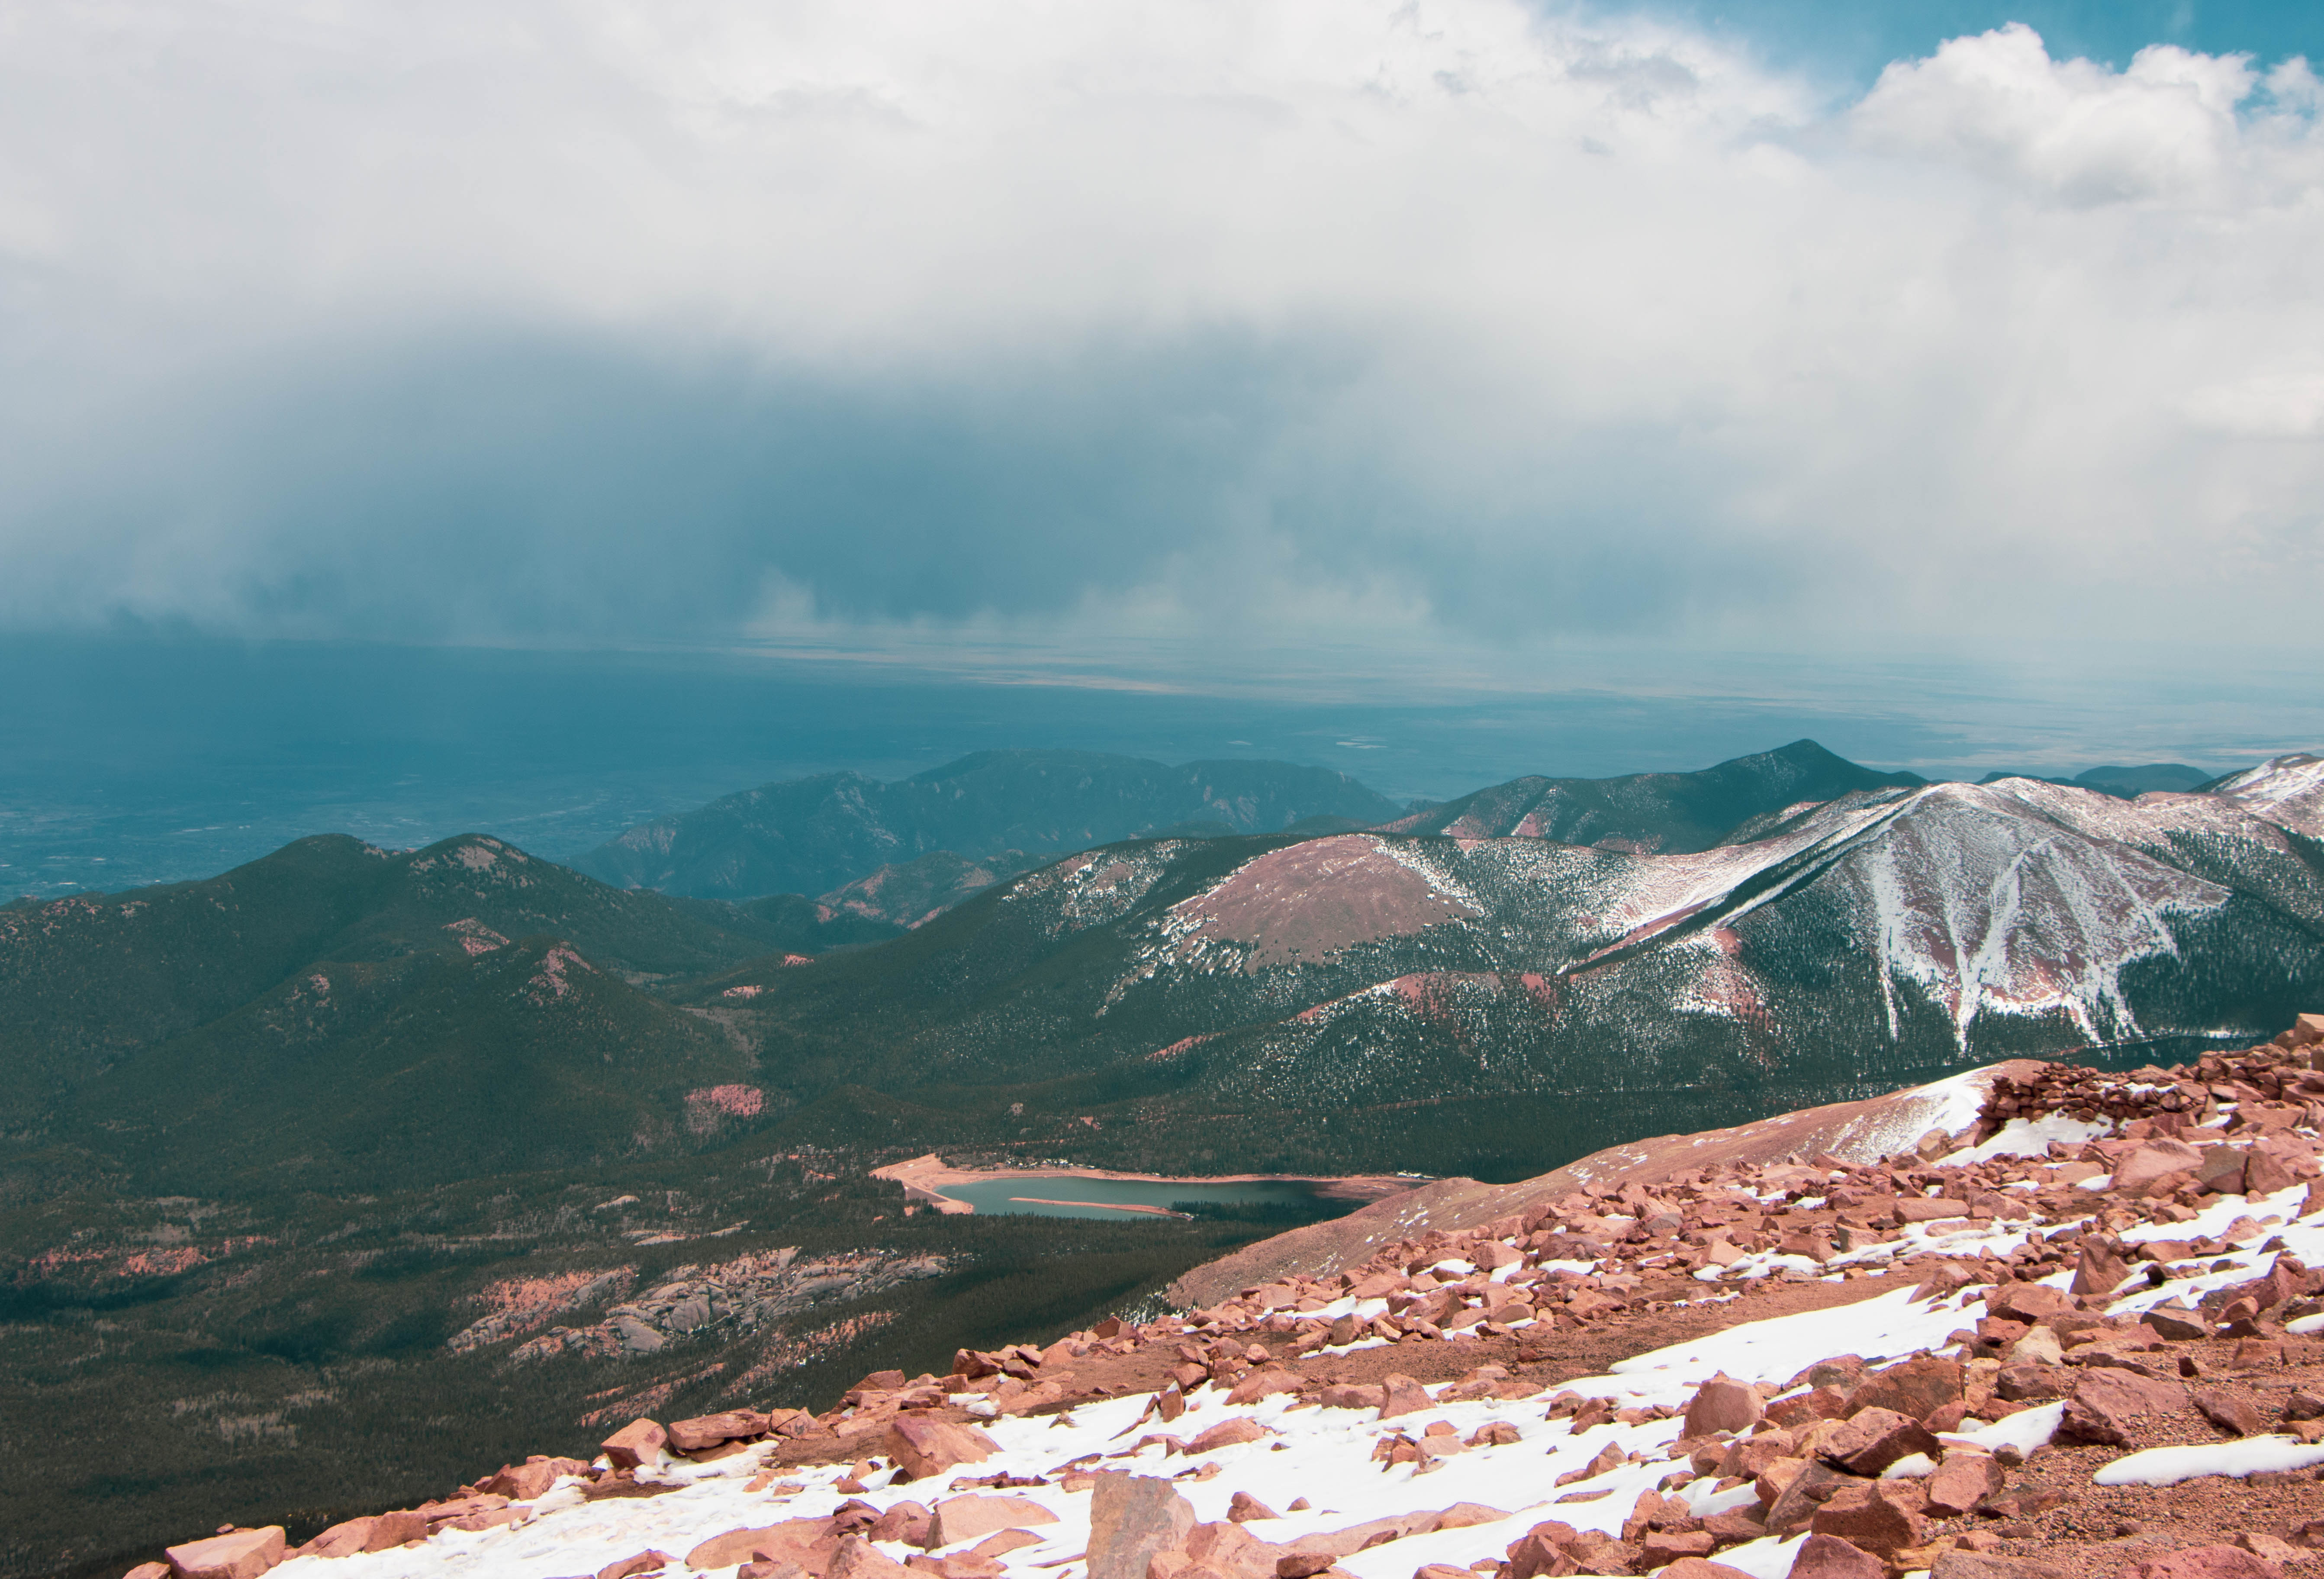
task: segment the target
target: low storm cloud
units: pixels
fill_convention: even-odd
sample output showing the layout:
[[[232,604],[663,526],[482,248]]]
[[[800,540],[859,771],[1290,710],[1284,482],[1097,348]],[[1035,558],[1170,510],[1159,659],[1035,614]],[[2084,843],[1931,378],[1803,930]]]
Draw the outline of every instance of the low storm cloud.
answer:
[[[0,481],[0,620],[20,630],[132,622],[257,634],[558,642],[816,640],[871,647],[916,631],[1100,645],[1129,635],[1208,646],[1289,639],[1516,649],[1559,638],[1722,642],[1971,639],[2294,617],[2314,588],[2324,519],[2324,135],[2307,65],[2152,47],[2121,68],[2055,57],[2024,26],[1957,38],[1844,97],[1676,23],[1489,1],[1093,7],[885,3],[781,7],[532,5],[484,16],[309,5],[43,8],[16,14],[0,78],[0,414],[14,462]]]

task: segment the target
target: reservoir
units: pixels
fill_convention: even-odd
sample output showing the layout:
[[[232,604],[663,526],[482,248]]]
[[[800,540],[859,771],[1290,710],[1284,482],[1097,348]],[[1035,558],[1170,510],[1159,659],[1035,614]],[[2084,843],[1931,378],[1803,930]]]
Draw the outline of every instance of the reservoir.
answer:
[[[1367,1196],[1326,1193],[1335,1180],[1266,1179],[1232,1181],[1110,1178],[1027,1172],[944,1185],[943,1195],[972,1205],[977,1214],[1017,1214],[1075,1217],[1125,1218],[1176,1210],[1177,1203],[1195,1203],[1213,1208],[1256,1207],[1271,1218],[1280,1213],[1287,1223],[1337,1216],[1365,1204]]]

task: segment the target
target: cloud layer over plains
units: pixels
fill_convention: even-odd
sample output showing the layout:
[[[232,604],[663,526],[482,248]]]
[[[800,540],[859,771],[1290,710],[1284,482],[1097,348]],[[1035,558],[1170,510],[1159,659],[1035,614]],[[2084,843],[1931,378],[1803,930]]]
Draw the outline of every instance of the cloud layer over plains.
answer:
[[[128,619],[272,634],[551,642],[1019,640],[1096,651],[1135,637],[1225,651],[1312,640],[1495,651],[1597,639],[1778,645],[2306,623],[2324,559],[2324,142],[2307,66],[2150,48],[2125,69],[2052,58],[2022,26],[1951,41],[1841,106],[1708,39],[1647,21],[1480,0],[1137,5],[511,3],[469,9],[188,1],[169,6],[20,8],[0,51],[0,623],[25,629]]]

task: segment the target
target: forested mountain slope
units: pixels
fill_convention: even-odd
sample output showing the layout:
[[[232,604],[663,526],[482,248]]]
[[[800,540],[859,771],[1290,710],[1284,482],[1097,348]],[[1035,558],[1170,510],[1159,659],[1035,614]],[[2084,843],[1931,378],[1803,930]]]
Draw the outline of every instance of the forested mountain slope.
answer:
[[[1203,762],[1176,766],[1125,756],[1065,751],[982,752],[899,781],[883,782],[849,771],[770,784],[718,800],[692,812],[635,827],[576,862],[577,868],[621,886],[733,900],[777,892],[821,893],[867,876],[879,868],[940,850],[975,861],[1008,851],[1064,852],[1200,822],[1236,832],[1276,832],[1313,816],[1346,817],[1369,826],[1399,815],[1401,808],[1342,773],[1263,760]]]

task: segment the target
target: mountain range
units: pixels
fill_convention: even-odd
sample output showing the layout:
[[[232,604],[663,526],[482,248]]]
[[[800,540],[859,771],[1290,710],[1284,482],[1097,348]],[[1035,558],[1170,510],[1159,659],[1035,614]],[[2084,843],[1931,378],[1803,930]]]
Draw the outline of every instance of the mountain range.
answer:
[[[898,1093],[931,1089],[1116,1108],[1151,1131],[1178,1113],[1267,1111],[1341,1121],[1335,1143],[1305,1123],[1305,1143],[1346,1163],[1393,1164],[1376,1146],[1435,1143],[1362,1137],[1360,1114],[1468,1103],[1480,1116],[1460,1131],[1474,1146],[1516,1123],[1548,1151],[1628,1123],[1638,1113],[1836,1099],[1967,1061],[2265,1026],[2324,996],[2324,762],[2293,756],[2223,781],[2215,793],[2119,798],[2034,780],[1862,789],[1753,820],[1731,842],[1674,854],[1563,844],[1546,838],[1377,832],[1141,841],[1081,854],[999,886],[884,948],[779,972],[748,965],[696,991],[750,993],[744,1014],[816,1089],[848,1080]]]
[[[935,850],[824,892],[730,902],[616,888],[477,836],[402,854],[318,837],[208,882],[0,910],[0,1053],[14,1076],[0,1101],[14,1157],[54,1179],[124,1166],[191,1187],[311,1175],[409,1181],[687,1150],[770,1125],[837,1144],[879,1131],[982,1143],[1046,1133],[1025,1113],[1085,1119],[1077,1149],[1141,1166],[1204,1136],[1296,1170],[1411,1166],[1503,1172],[1614,1134],[1648,1113],[1828,1101],[1969,1060],[2276,1023],[2324,985],[2324,764],[2290,756],[2190,794],[2116,795],[2038,780],[1927,784],[1864,770],[1805,742],[1696,773],[1516,782],[1362,829],[1251,790],[1234,815],[1296,826],[1259,835],[1188,829],[1039,860],[1010,848],[981,862]],[[1059,762],[976,759],[950,780],[965,804],[981,776],[1053,782]],[[447,1100],[493,1119],[453,1136],[433,1116]],[[1468,1115],[1434,1129],[1388,1118],[1418,1104]],[[207,1137],[229,1119],[261,1138],[220,1150]],[[1361,789],[1321,774],[1311,786],[1350,799]],[[1194,776],[1213,804],[1229,780]]]
[[[1924,783],[1911,773],[1884,774],[1847,761],[1804,739],[1777,750],[1748,755],[1699,771],[1645,773],[1600,780],[1522,777],[1383,825],[1385,832],[1441,835],[1461,839],[1527,837],[1643,854],[1698,852],[1721,841],[1745,825],[1794,805],[1826,801],[1848,793]]]
[[[1366,826],[1396,817],[1406,810],[1337,771],[1263,761],[1198,762],[1174,767],[1141,759],[1093,753],[1022,750],[982,752],[901,780],[886,783],[849,771],[774,783],[716,800],[690,813],[636,826],[574,861],[575,868],[619,886],[701,897],[743,899],[780,892],[819,893],[864,878],[882,867],[942,850],[974,862],[1016,851],[1063,852],[1194,825],[1210,832],[1277,832],[1308,817],[1344,818]]]
[[[2029,772],[1997,771],[1987,773],[1979,782],[1988,784],[2008,778],[2034,778],[2044,781],[2099,790],[2126,799],[2149,791],[2190,792],[2205,788],[2218,777],[2201,769],[2181,763],[2158,763],[2135,766],[2107,765],[2088,770],[2066,779]]]
[[[693,1093],[733,1082],[751,1067],[748,1045],[715,1011],[681,1008],[641,989],[673,975],[691,978],[766,953],[767,939],[733,909],[615,890],[491,838],[469,836],[398,854],[340,836],[316,836],[203,882],[0,908],[0,1122],[17,1150],[80,1142],[106,1165],[187,1170],[214,1188],[225,1177],[403,1186],[509,1168],[580,1164],[684,1136]]]
[[[576,868],[619,886],[740,900],[817,893],[818,920],[825,925],[841,916],[903,931],[990,884],[1040,863],[1039,857],[1133,837],[1357,831],[1365,828],[1465,838],[1533,837],[1639,853],[1697,853],[1786,808],[1856,791],[1922,785],[1917,775],[1870,771],[1804,740],[1693,771],[1641,773],[1599,780],[1525,776],[1443,803],[1398,807],[1345,776],[1276,762],[1197,762],[1173,769],[1142,759],[1084,753],[1010,750],[983,753],[893,784],[844,772],[771,784],[630,830],[573,862]],[[2211,776],[2181,763],[2092,769],[2065,782],[2125,798],[2153,790],[2193,790]],[[830,946],[810,928],[798,942]],[[846,942],[872,937],[859,926]]]

